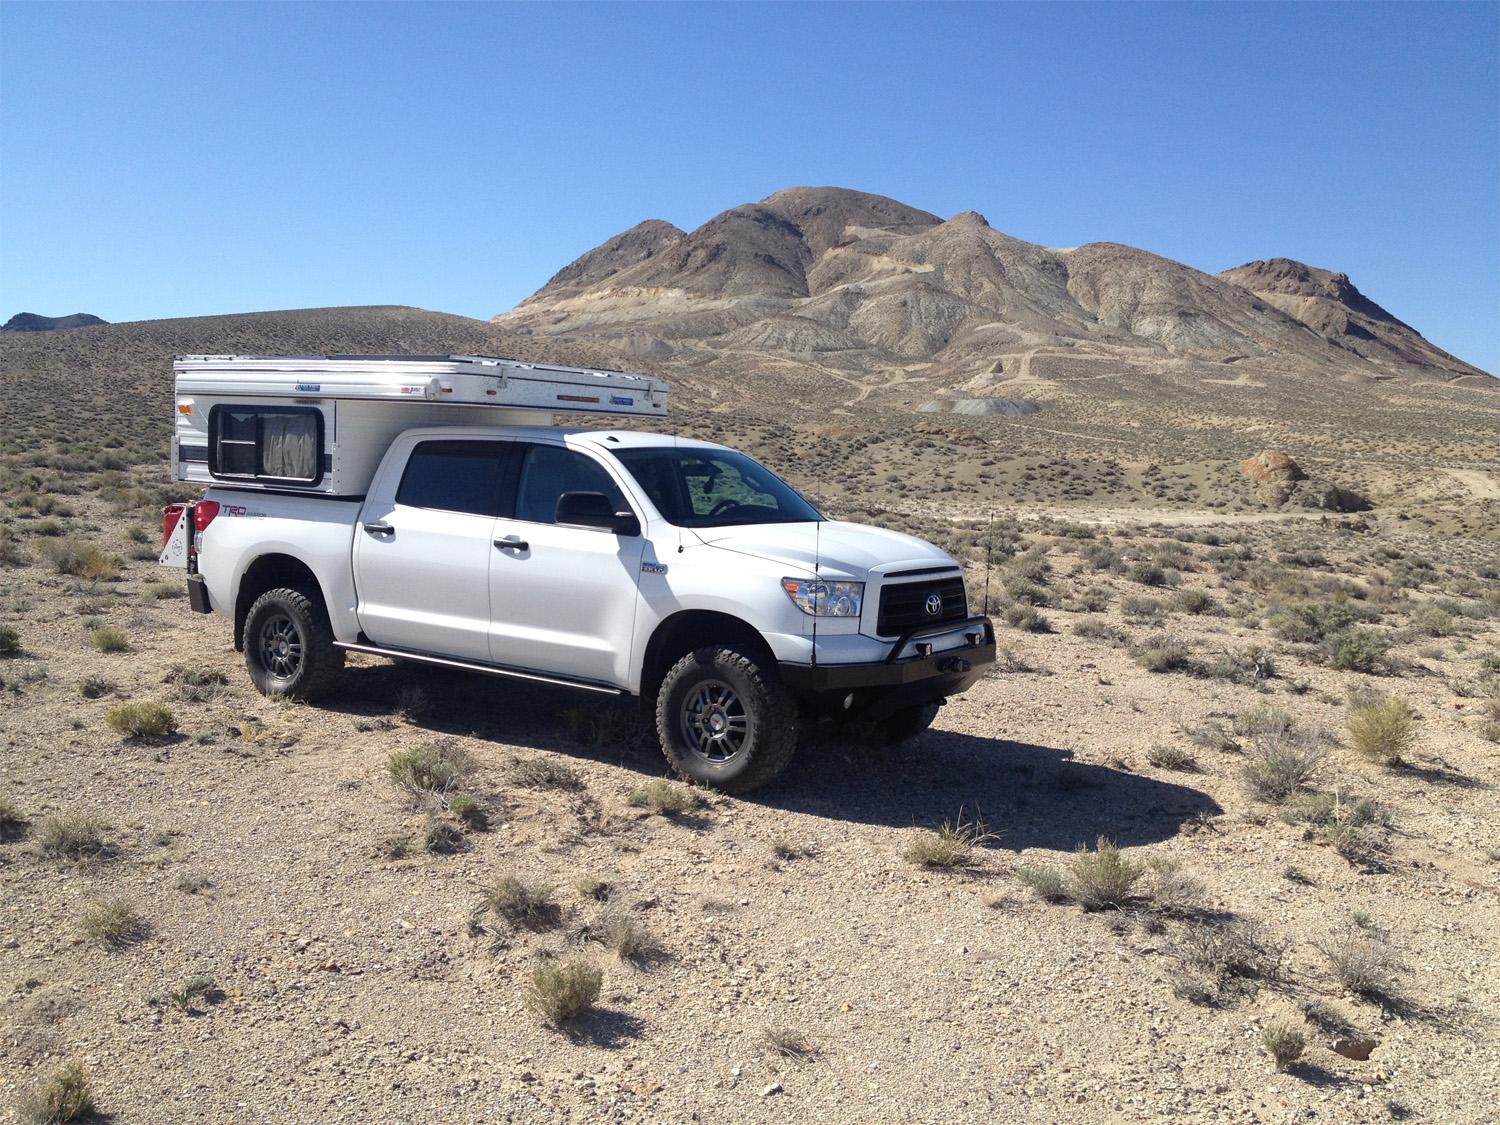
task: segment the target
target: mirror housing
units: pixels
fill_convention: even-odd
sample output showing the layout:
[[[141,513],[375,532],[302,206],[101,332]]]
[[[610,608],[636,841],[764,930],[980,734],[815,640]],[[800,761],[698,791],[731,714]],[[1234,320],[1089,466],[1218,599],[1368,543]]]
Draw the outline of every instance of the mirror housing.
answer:
[[[579,491],[562,493],[558,498],[554,517],[556,524],[609,531],[619,536],[636,536],[642,532],[638,518],[630,511],[616,511],[612,503],[605,494],[598,492]]]

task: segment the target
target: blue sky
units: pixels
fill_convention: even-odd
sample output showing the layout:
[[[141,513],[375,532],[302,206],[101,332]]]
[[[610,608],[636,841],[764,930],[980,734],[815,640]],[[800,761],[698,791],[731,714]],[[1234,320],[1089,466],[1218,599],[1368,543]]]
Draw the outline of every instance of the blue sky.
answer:
[[[921,5],[86,4],[0,3],[0,314],[91,312],[115,320],[335,304],[400,303],[487,317],[513,306],[579,253],[648,216],[691,228],[724,209],[797,184],[833,184],[886,194],[941,215],[977,209],[1000,231],[1052,246],[1120,240],[1213,272],[1257,257],[1286,256],[1346,272],[1362,290],[1445,348],[1494,372],[1500,359],[1500,4]]]

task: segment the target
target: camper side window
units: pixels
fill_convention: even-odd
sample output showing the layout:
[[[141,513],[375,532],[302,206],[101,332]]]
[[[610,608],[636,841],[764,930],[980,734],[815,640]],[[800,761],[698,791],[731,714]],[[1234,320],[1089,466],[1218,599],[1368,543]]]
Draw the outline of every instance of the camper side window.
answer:
[[[323,465],[322,450],[323,423],[321,413],[317,409],[286,407],[245,407],[220,405],[211,408],[209,422],[209,466],[211,475],[222,478],[259,479],[276,482],[312,485],[321,481]]]

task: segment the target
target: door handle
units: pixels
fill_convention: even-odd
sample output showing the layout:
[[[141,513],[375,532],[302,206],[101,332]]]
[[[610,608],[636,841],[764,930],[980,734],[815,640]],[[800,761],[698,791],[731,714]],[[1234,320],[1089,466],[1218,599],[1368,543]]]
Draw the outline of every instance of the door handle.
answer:
[[[512,535],[502,538],[493,540],[494,546],[499,549],[506,550],[529,551],[529,543],[516,536]]]
[[[388,524],[383,522],[369,522],[362,525],[364,531],[373,536],[380,537],[384,536],[393,537],[395,533],[395,528]]]

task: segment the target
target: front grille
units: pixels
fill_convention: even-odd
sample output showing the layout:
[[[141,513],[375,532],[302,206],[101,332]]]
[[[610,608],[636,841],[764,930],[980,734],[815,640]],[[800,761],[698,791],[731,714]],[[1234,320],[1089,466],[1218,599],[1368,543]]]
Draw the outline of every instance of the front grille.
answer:
[[[912,629],[967,618],[967,603],[962,576],[955,576],[927,581],[890,584],[881,587],[876,633],[883,636],[898,635]],[[927,612],[927,598],[936,593],[941,599],[941,611],[935,614]]]

